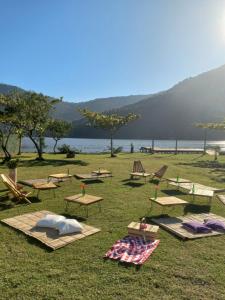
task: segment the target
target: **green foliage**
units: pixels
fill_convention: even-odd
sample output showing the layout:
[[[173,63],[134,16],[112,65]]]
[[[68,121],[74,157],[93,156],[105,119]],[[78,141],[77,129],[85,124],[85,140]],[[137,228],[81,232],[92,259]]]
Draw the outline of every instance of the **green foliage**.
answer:
[[[135,120],[139,118],[139,116],[133,113],[130,113],[124,116],[121,116],[117,114],[105,114],[97,112],[95,112],[85,109],[80,109],[79,111],[88,121],[90,126],[97,127],[95,128],[100,128],[109,132],[111,143],[110,147],[111,151],[111,157],[115,157],[113,150],[113,135],[122,127],[126,125],[130,122]]]
[[[225,119],[223,122],[213,123],[196,123],[195,126],[200,128],[209,129],[224,130],[225,130]]]
[[[117,130],[126,125],[130,122],[136,120],[139,116],[132,113],[129,113],[129,114],[125,116],[121,116],[116,114],[105,114],[97,112],[95,112],[85,109],[78,110],[89,122],[91,126],[103,129],[108,131],[112,134],[116,132]]]
[[[9,156],[6,148],[8,142],[9,136],[13,133],[17,133],[20,137],[26,134],[31,140],[34,144],[37,150],[38,154],[38,159],[43,159],[42,154],[43,150],[42,139],[47,129],[51,122],[50,113],[56,103],[57,103],[62,99],[51,99],[47,96],[33,92],[22,92],[16,91],[6,95],[1,95],[0,100],[0,105],[4,108],[1,112],[0,120],[3,128],[6,132],[6,141],[2,147],[4,152]],[[1,140],[3,140],[3,134],[4,133],[0,132],[1,136]]]
[[[16,131],[17,117],[15,113],[16,109],[14,102],[11,103],[9,97],[4,95],[0,95],[0,108],[1,106],[0,115],[0,146],[2,150],[4,153],[4,161],[7,161],[11,159],[11,155],[10,151],[8,147],[9,145],[9,141],[11,137]]]
[[[48,132],[49,132],[51,137],[56,140],[60,140],[62,138],[67,134],[71,127],[71,124],[65,121],[62,120],[52,119],[48,127]]]
[[[69,147],[71,146],[67,144],[64,144],[60,146],[59,145],[58,149],[61,154],[66,154],[70,152],[71,151],[73,150]]]
[[[113,153],[116,154],[121,153],[123,149],[123,148],[124,147],[120,146],[116,148],[114,146],[113,149]],[[108,147],[109,150],[111,150],[111,147]]]
[[[17,168],[17,167],[19,163],[19,159],[13,159],[9,161],[8,160],[7,164],[6,164],[9,169],[13,169]]]
[[[57,148],[61,154],[69,154],[67,153],[72,154],[77,154],[81,153],[81,151],[75,148],[71,148],[71,146],[67,144],[64,144],[62,145]]]
[[[48,132],[49,132],[51,137],[55,140],[54,149],[53,147],[54,154],[58,141],[66,135],[71,128],[71,124],[67,122],[62,120],[57,120],[55,119],[51,121],[48,127]]]

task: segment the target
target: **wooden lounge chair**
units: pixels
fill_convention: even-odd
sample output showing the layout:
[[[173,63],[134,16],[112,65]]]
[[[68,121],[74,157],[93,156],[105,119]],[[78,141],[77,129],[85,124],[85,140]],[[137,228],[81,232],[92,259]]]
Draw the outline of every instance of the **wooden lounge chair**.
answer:
[[[1,174],[0,173],[0,177],[1,177],[4,184],[6,186],[9,191],[9,193],[11,193],[16,200],[17,198],[17,203],[23,200],[24,200],[29,203],[31,203],[29,199],[27,197],[31,192],[22,191],[20,187],[19,189],[18,187],[7,175]]]
[[[133,170],[130,174],[130,179],[134,179],[136,177],[144,177],[145,179],[145,183],[147,179],[147,177],[151,176],[151,174],[145,172],[145,169],[144,169],[142,164],[140,160],[136,161],[135,160],[133,166]]]
[[[168,167],[169,166],[165,165],[163,166],[157,171],[151,174],[152,175],[152,179],[155,177],[159,179],[161,181],[164,175],[168,168]]]

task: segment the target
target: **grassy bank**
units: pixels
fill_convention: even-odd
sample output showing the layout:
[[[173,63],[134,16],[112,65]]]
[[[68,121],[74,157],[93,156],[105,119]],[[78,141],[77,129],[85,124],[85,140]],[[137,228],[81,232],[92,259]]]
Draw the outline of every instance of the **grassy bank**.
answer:
[[[219,163],[214,163],[209,156],[201,157],[197,155],[149,155],[136,153],[134,154],[121,154],[116,158],[110,158],[106,155],[77,155],[76,160],[70,159],[65,159],[63,155],[45,155],[46,161],[42,162],[33,161],[34,155],[26,154],[22,157],[18,171],[18,179],[45,178],[48,174],[66,172],[69,167],[70,174],[79,173],[86,173],[100,167],[107,168],[113,172],[114,177],[102,183],[87,184],[87,193],[104,197],[102,204],[102,213],[98,213],[98,207],[92,206],[89,210],[89,218],[85,222],[101,229],[100,233],[75,242],[61,249],[52,252],[33,239],[27,237],[23,234],[1,224],[0,229],[1,242],[0,253],[0,267],[1,273],[0,288],[1,292],[0,299],[133,299],[225,299],[224,251],[225,247],[225,236],[214,237],[184,242],[161,229],[159,235],[161,241],[159,246],[152,256],[138,272],[134,267],[123,267],[112,261],[104,261],[102,257],[115,241],[127,234],[126,227],[131,221],[135,221],[146,214],[149,208],[148,197],[154,194],[154,184],[150,183],[145,184],[141,179],[132,183],[128,180],[133,160],[140,159],[147,171],[154,171],[164,164],[168,164],[169,168],[166,176],[171,177],[180,176],[200,183],[219,187],[224,186],[225,176],[225,157],[220,157]],[[74,178],[72,183],[64,182],[56,192],[56,198],[52,197],[51,190],[40,194],[41,202],[33,197],[34,204],[13,206],[10,201],[5,200],[0,203],[0,219],[28,212],[42,210],[49,210],[63,215],[65,207],[64,197],[80,192],[80,182]],[[211,207],[207,206],[207,200],[203,198],[196,198],[195,205],[190,206],[188,213],[210,211],[225,216],[225,207],[215,199]],[[69,211],[71,217],[82,219],[85,214],[81,207],[72,204]],[[177,194],[163,182],[160,186],[160,195]],[[175,215],[183,214],[182,208],[178,208],[171,212]],[[180,193],[179,197],[190,202],[190,196]],[[151,214],[156,215],[162,211],[155,207]],[[7,173],[7,168],[1,167],[1,173]],[[1,183],[0,189],[4,189]]]

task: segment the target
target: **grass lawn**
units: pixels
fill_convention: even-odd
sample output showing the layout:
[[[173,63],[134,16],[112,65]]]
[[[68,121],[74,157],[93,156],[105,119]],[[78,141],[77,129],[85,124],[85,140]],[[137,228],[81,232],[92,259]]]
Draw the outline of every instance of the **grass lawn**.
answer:
[[[1,239],[0,248],[0,299],[105,299],[204,299],[225,299],[225,274],[224,270],[225,254],[225,235],[189,241],[182,241],[160,228],[159,237],[161,241],[159,246],[146,263],[138,271],[134,266],[124,267],[113,261],[104,261],[103,256],[116,240],[123,237],[127,234],[127,225],[132,221],[136,221],[147,214],[150,204],[147,197],[154,195],[154,184],[150,183],[144,184],[144,180],[135,181],[132,185],[127,181],[134,159],[141,159],[146,171],[154,171],[164,164],[170,165],[166,177],[173,177],[180,176],[203,184],[221,187],[225,184],[225,157],[220,157],[218,163],[214,163],[211,157],[194,155],[152,155],[136,153],[134,154],[121,154],[116,158],[110,158],[106,155],[78,155],[75,161],[71,159],[65,159],[63,155],[45,155],[46,161],[42,162],[33,161],[35,155],[27,154],[22,157],[18,171],[18,179],[46,178],[48,174],[66,172],[69,167],[70,174],[79,173],[87,173],[101,166],[112,171],[114,176],[112,180],[107,178],[103,183],[92,183],[87,185],[86,189],[87,193],[104,197],[102,204],[102,214],[98,210],[98,206],[91,206],[89,210],[89,218],[85,222],[101,229],[101,232],[78,241],[56,251],[51,251],[37,241],[7,226],[0,224],[0,235]],[[40,193],[41,202],[36,200],[30,205],[13,205],[9,200],[0,202],[0,219],[38,210],[49,210],[63,215],[65,207],[64,197],[75,194],[80,192],[80,182],[74,178],[71,184],[70,181],[62,183],[60,188],[56,190],[56,199],[50,191]],[[196,198],[195,205],[190,206],[188,213],[210,211],[225,216],[225,206],[215,199],[210,208],[206,198]],[[83,209],[71,204],[69,212],[73,218],[85,216]],[[173,188],[168,189],[165,183],[161,183],[159,195],[177,194]],[[177,216],[183,214],[183,209],[179,207],[170,213]],[[178,197],[191,202],[191,197],[181,193]],[[156,215],[162,212],[160,208],[155,207],[151,214]],[[1,167],[1,173],[8,173],[7,167]],[[4,187],[1,182],[0,189]]]

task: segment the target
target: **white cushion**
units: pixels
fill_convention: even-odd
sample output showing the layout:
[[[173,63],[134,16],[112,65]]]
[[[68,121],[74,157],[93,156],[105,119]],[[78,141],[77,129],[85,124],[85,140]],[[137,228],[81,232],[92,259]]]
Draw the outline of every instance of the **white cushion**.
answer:
[[[66,219],[64,216],[58,215],[47,214],[46,216],[41,219],[37,222],[36,226],[41,227],[57,228],[56,227],[56,225],[57,223]]]
[[[57,228],[59,232],[59,235],[69,234],[70,233],[81,232],[83,228],[82,226],[77,220],[73,219],[67,219],[57,222],[56,226],[56,230]]]

